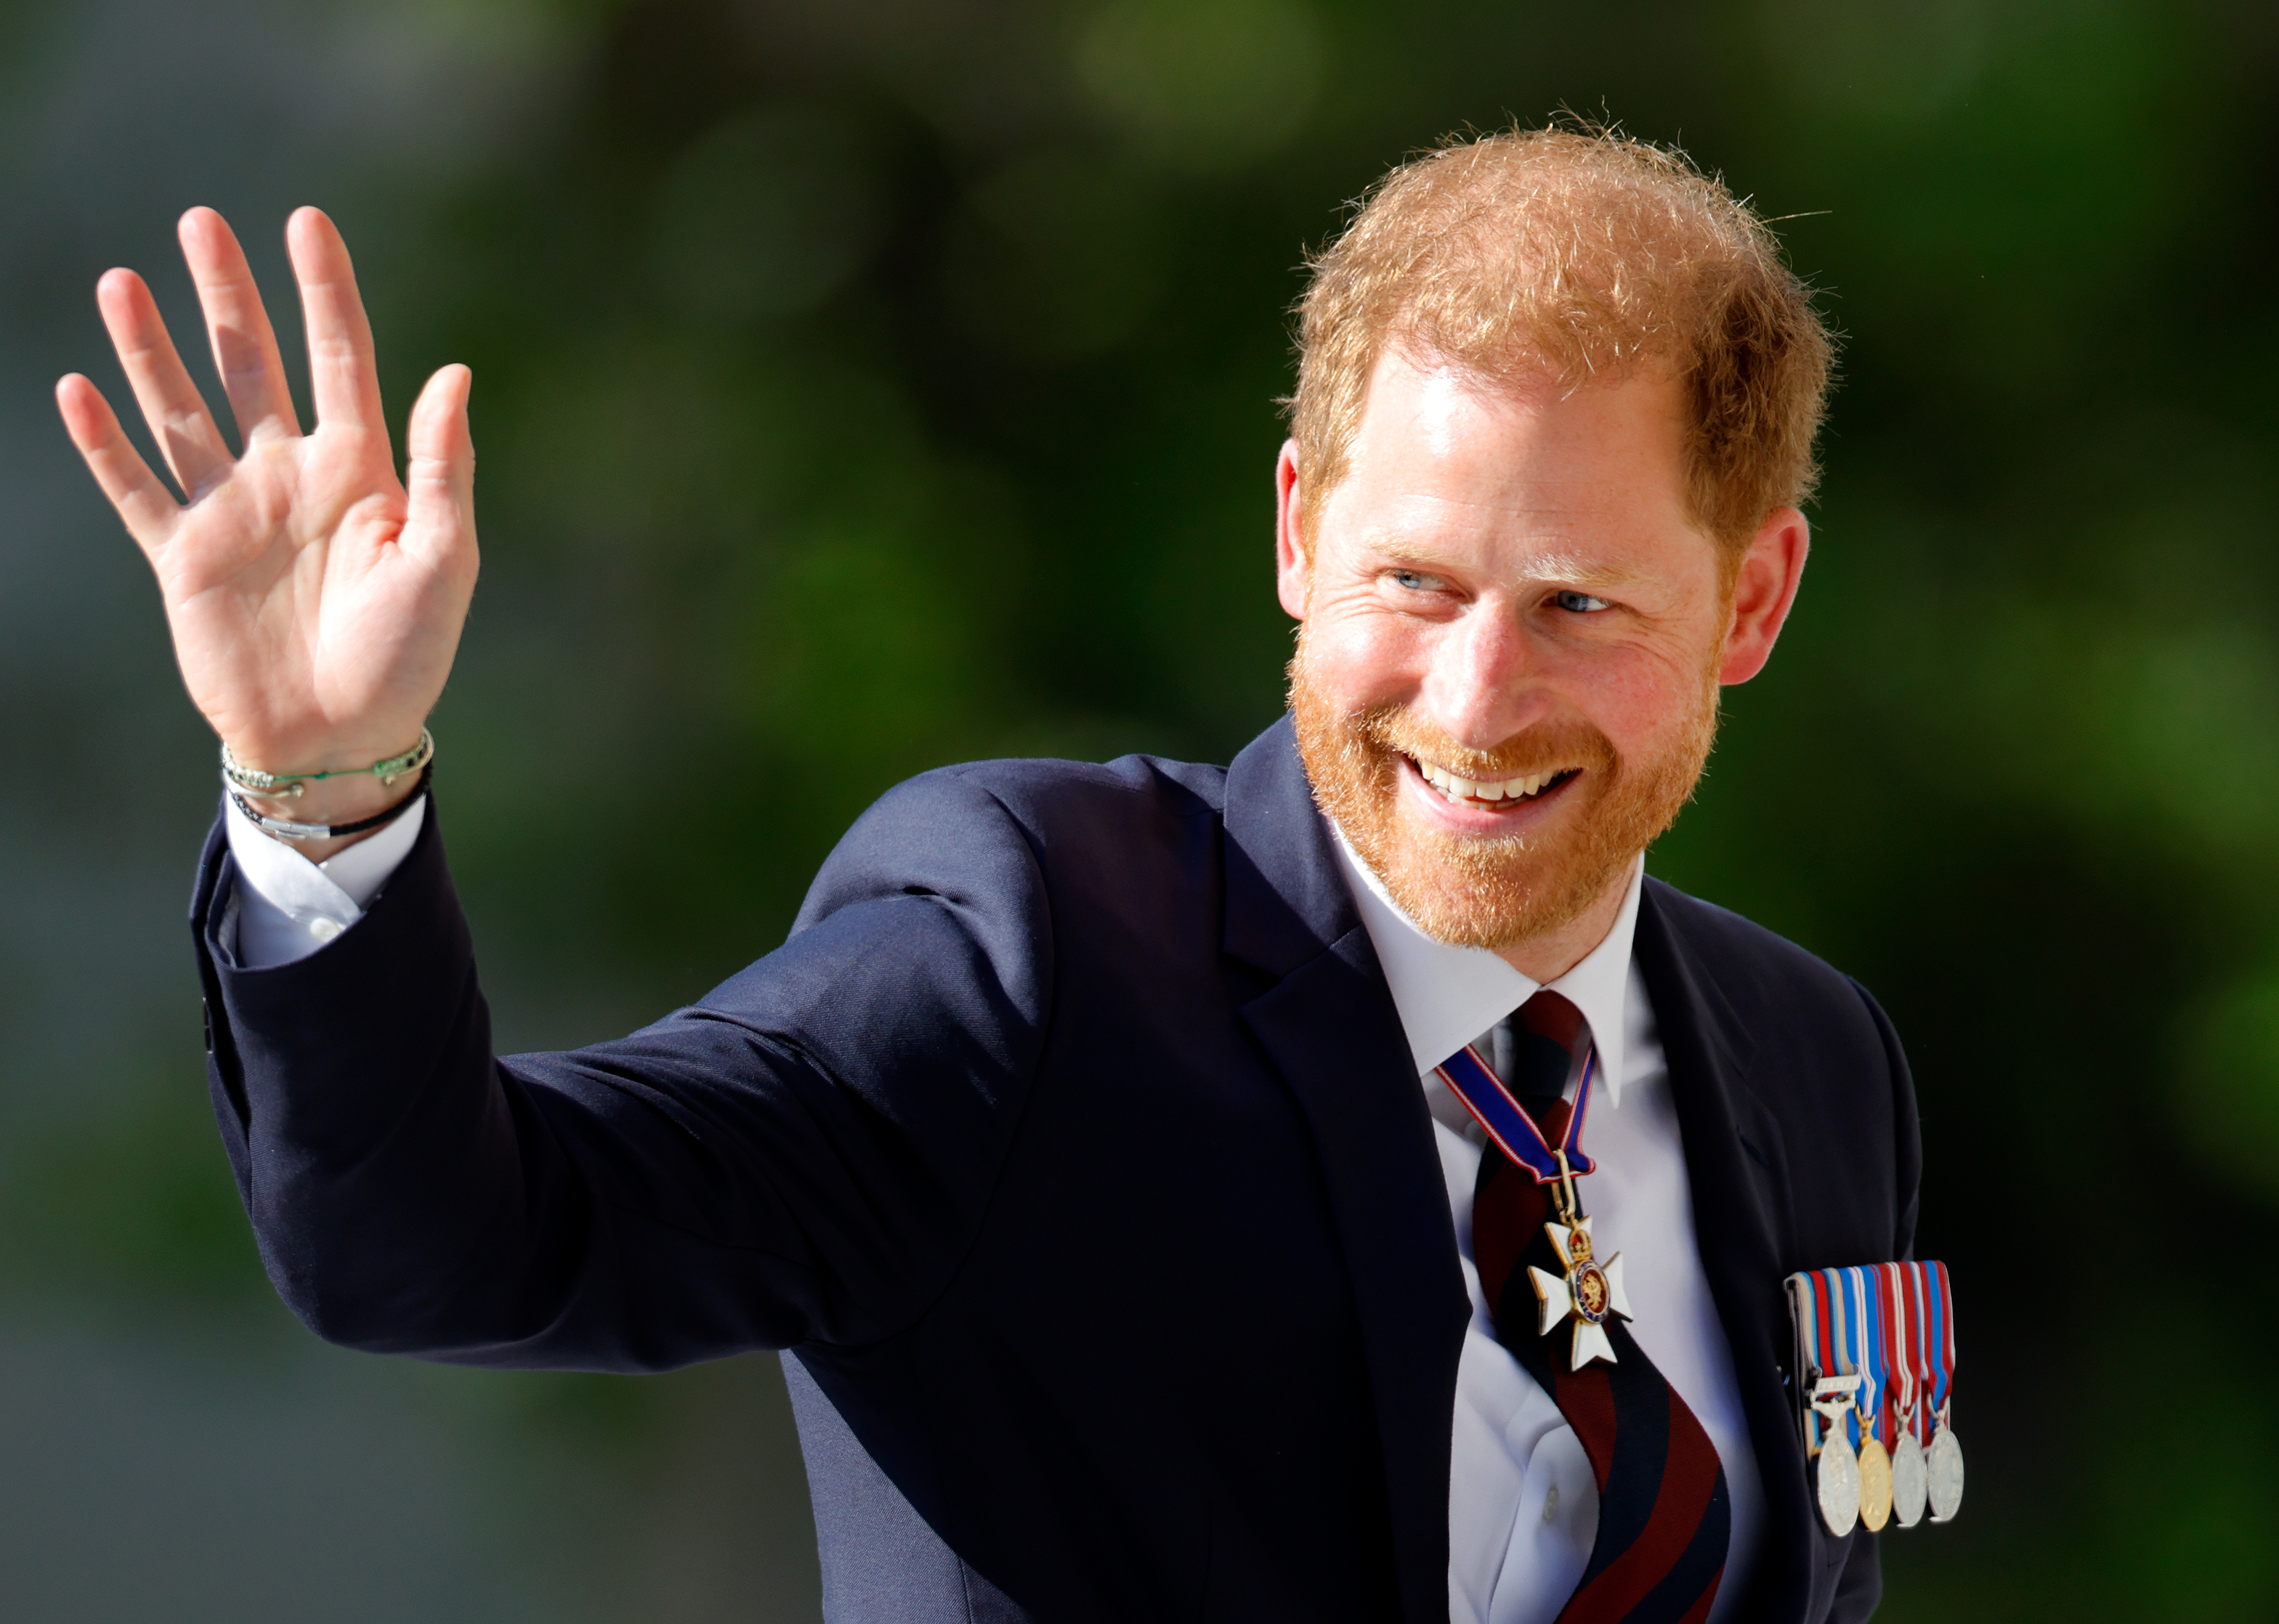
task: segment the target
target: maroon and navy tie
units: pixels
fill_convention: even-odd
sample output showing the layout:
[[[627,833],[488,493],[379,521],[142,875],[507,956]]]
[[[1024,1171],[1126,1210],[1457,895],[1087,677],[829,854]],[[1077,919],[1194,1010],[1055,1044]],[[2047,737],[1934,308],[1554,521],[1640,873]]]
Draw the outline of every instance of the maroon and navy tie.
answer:
[[[1730,1536],[1730,1505],[1723,1465],[1698,1419],[1615,1315],[1603,1323],[1617,1359],[1570,1369],[1569,1323],[1539,1335],[1538,1302],[1523,1272],[1530,1264],[1557,1278],[1565,1271],[1544,1229],[1554,1210],[1549,1188],[1489,1139],[1476,1182],[1473,1225],[1475,1262],[1499,1340],[1554,1398],[1583,1444],[1599,1488],[1598,1533],[1583,1577],[1557,1624],[1702,1624],[1717,1593]],[[1543,990],[1531,998],[1511,1019],[1510,1094],[1550,1145],[1562,1143],[1574,1108],[1562,1097],[1584,1023],[1577,1007],[1559,993]]]

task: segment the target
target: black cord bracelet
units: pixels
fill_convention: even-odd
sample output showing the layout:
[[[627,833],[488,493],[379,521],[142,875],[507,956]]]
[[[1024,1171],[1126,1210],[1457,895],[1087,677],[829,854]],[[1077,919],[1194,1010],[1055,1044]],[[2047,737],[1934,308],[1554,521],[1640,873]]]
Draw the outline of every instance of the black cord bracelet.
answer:
[[[299,823],[262,816],[250,806],[237,786],[225,776],[225,784],[229,798],[237,809],[268,834],[289,840],[302,841],[334,839],[367,832],[390,823],[403,814],[430,787],[434,769],[432,760],[422,770],[411,793],[394,807],[372,816],[341,824],[320,824]]]

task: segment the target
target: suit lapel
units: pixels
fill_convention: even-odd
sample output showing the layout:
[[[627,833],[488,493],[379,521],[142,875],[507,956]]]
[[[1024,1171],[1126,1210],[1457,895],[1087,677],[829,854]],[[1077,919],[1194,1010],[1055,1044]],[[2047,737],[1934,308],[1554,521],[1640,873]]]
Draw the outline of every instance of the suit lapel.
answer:
[[[1747,1617],[1801,1618],[1806,1611],[1819,1542],[1814,1538],[1799,1444],[1780,1370],[1788,1331],[1780,1266],[1783,1193],[1772,1169],[1784,1164],[1777,1120],[1746,1084],[1754,1045],[1701,957],[1683,937],[1677,914],[1686,900],[1658,882],[1649,880],[1640,906],[1634,951],[1665,1050],[1684,1146],[1701,1262],[1731,1351],[1735,1373],[1762,1479],[1768,1516]]]
[[[1385,1462],[1403,1612],[1415,1624],[1447,1618],[1447,1519],[1451,1425],[1457,1370],[1469,1311],[1440,1166],[1409,1049],[1381,970],[1308,786],[1287,716],[1238,756],[1229,771],[1226,808],[1226,953],[1277,977],[1241,1014],[1307,1113],[1359,1312]]]

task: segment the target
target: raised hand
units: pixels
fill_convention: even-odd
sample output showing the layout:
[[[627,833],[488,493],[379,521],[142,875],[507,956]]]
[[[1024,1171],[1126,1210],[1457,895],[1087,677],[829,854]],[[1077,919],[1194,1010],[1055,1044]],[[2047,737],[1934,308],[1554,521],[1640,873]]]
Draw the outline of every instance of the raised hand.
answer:
[[[157,575],[180,669],[192,699],[241,762],[277,773],[359,768],[403,751],[415,741],[449,675],[477,574],[467,368],[447,365],[426,382],[410,418],[408,481],[398,478],[383,416],[370,331],[344,242],[323,212],[304,207],[290,217],[286,235],[303,305],[317,427],[304,435],[297,420],[275,340],[242,249],[219,214],[202,207],[184,215],[179,230],[242,445],[234,457],[178,355],[146,285],[133,271],[111,270],[97,284],[97,303],[141,409],[185,499],[180,502],[138,455],[99,389],[79,373],[58,382],[58,401],[70,435]],[[290,816],[309,822],[347,822],[400,799],[409,786],[351,777],[311,785]]]

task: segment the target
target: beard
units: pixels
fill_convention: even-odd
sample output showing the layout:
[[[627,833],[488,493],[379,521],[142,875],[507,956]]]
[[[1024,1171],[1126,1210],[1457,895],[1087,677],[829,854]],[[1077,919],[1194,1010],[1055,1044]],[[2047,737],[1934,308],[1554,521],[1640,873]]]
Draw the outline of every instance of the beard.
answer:
[[[1432,724],[1397,704],[1352,714],[1340,709],[1312,668],[1303,625],[1290,669],[1290,699],[1299,749],[1316,801],[1403,910],[1428,936],[1453,945],[1500,951],[1554,932],[1577,920],[1622,877],[1634,858],[1670,826],[1699,783],[1715,739],[1719,690],[1711,664],[1694,705],[1669,744],[1649,760],[1625,759],[1601,731],[1577,717],[1542,722],[1486,753],[1462,747]],[[1402,823],[1400,783],[1411,755],[1480,782],[1507,779],[1553,770],[1582,769],[1580,778],[1559,793],[1583,799],[1541,834],[1466,837]]]

